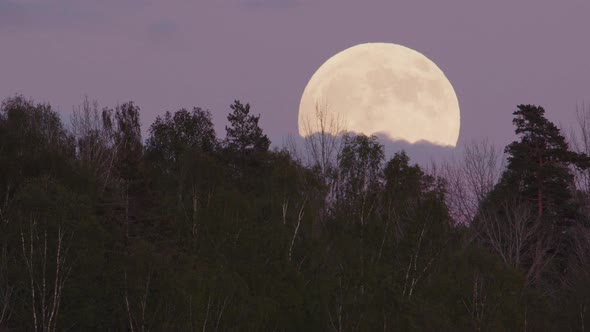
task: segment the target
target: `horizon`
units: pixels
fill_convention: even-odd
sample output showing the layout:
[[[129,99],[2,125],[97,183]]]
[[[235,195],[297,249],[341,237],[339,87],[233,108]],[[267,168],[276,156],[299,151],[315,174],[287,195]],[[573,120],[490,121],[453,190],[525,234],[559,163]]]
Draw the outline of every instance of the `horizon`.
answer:
[[[0,66],[0,89],[6,97],[19,93],[39,101],[46,101],[66,117],[85,95],[108,107],[131,100],[142,108],[142,123],[145,128],[166,111],[195,106],[212,111],[217,131],[221,134],[230,103],[235,99],[250,103],[253,113],[261,115],[261,124],[273,142],[280,142],[290,134],[296,134],[298,107],[305,85],[321,64],[333,55],[351,46],[369,42],[389,42],[412,48],[433,60],[444,72],[455,89],[461,110],[461,128],[459,143],[485,137],[497,145],[506,144],[505,137],[514,137],[511,122],[512,113],[518,104],[536,104],[544,107],[550,120],[568,127],[575,124],[575,106],[589,102],[590,69],[586,64],[590,54],[590,46],[580,42],[590,30],[590,21],[586,19],[590,3],[573,0],[561,2],[527,1],[515,3],[506,0],[476,5],[468,1],[454,0],[450,2],[422,1],[401,6],[373,1],[361,4],[352,1],[268,0],[243,0],[193,3],[177,0],[164,4],[134,1],[122,5],[115,1],[102,2],[59,0],[53,2],[4,0],[0,4],[0,40],[13,47],[5,48]],[[332,20],[329,28],[324,27],[325,17],[331,17],[335,9],[341,14],[341,20]]]

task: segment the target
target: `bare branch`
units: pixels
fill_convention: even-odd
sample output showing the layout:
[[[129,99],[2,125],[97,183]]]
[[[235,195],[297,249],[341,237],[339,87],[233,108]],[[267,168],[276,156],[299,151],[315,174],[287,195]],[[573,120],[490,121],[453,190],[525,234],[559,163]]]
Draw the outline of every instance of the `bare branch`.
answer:
[[[492,190],[499,180],[504,168],[504,157],[500,150],[491,144],[487,139],[480,141],[473,141],[465,145],[462,158],[459,162],[454,159],[449,162],[443,163],[440,168],[441,176],[446,180],[448,193],[446,196],[446,203],[455,221],[459,223],[468,223],[472,221],[476,214],[482,201]]]
[[[329,111],[327,103],[317,101],[315,107],[315,111],[312,117],[307,118],[303,120],[303,127],[308,166],[318,168],[322,180],[327,192],[325,199],[325,208],[322,214],[322,221],[326,213],[330,208],[330,204],[334,201],[335,191],[335,178],[333,174],[337,157],[342,148],[342,142],[340,137],[344,130],[343,120],[335,113]]]

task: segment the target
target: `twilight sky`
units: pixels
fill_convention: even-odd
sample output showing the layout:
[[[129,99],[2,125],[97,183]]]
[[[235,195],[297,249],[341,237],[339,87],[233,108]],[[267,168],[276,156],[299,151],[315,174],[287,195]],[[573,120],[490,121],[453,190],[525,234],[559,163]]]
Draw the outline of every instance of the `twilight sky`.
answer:
[[[300,97],[309,78],[322,63],[336,53],[354,45],[367,42],[392,42],[415,49],[433,60],[445,73],[456,91],[461,109],[461,131],[458,143],[486,136],[499,145],[507,143],[513,138],[512,113],[518,103],[533,103],[545,106],[549,119],[566,127],[572,126],[576,103],[590,102],[590,2],[586,0],[504,0],[484,1],[462,0],[411,0],[404,1],[376,0],[103,0],[0,0],[0,98],[20,93],[39,101],[48,101],[66,117],[85,95],[98,100],[101,107],[133,100],[141,107],[144,132],[158,114],[184,107],[200,106],[212,111],[219,136],[223,137],[229,106],[235,98],[251,103],[253,112],[261,114],[261,125],[275,145],[281,145],[286,135],[297,135],[297,116]]]

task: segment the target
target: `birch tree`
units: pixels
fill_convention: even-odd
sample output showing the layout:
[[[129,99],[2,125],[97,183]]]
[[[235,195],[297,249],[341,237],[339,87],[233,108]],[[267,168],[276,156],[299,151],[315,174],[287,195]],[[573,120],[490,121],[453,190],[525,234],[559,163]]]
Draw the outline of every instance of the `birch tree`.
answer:
[[[325,221],[329,212],[336,200],[336,171],[338,159],[342,149],[342,136],[345,131],[343,119],[329,109],[329,105],[325,102],[316,102],[314,111],[311,116],[301,119],[301,124],[303,131],[307,164],[311,169],[316,169],[321,183],[325,189],[324,205],[324,209],[320,215],[321,220]]]
[[[47,231],[47,223],[42,224],[36,217],[30,216],[28,229],[21,228],[20,234],[23,258],[28,275],[30,301],[30,307],[34,331],[49,332],[57,330],[59,316],[64,289],[71,270],[71,265],[69,261],[69,248],[67,244],[70,236],[61,226],[57,227],[56,241],[53,245]]]
[[[328,179],[331,172],[334,168],[336,160],[341,148],[340,136],[346,131],[342,120],[337,113],[331,112],[327,103],[318,101],[316,102],[314,111],[311,116],[302,119],[302,125],[305,141],[305,148],[307,152],[308,162],[311,166],[319,167],[319,172],[324,179]]]
[[[8,273],[7,269],[8,265],[7,248],[3,246],[0,253],[0,330],[6,325],[12,313],[12,309],[14,297],[14,287],[8,279]]]
[[[112,120],[109,116],[108,109],[100,111],[96,100],[90,101],[87,95],[82,103],[74,107],[70,120],[71,124],[72,133],[76,141],[78,158],[83,165],[88,168],[101,184],[100,188],[102,193],[113,181],[116,181],[114,170],[118,150],[122,147],[123,141],[116,141],[112,125]]]

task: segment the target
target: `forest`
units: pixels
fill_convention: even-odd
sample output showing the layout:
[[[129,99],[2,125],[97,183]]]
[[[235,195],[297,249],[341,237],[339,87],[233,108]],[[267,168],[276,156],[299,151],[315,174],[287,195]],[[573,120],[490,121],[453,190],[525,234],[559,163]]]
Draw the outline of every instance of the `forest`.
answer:
[[[105,108],[86,98],[68,114],[58,114],[50,105],[17,95],[5,98],[0,105],[0,331],[526,331],[584,331],[590,324],[590,125],[590,110],[577,110],[579,130],[566,133],[546,118],[543,107],[523,104],[511,109],[516,140],[500,150],[483,139],[466,145],[459,158],[425,167],[414,164],[403,150],[387,158],[378,137],[346,132],[321,106],[315,110],[321,131],[306,138],[304,144],[272,147],[250,105],[236,100],[230,105],[223,139],[216,131],[210,111],[197,107],[168,112],[156,118],[142,138],[140,107],[132,101]]]

